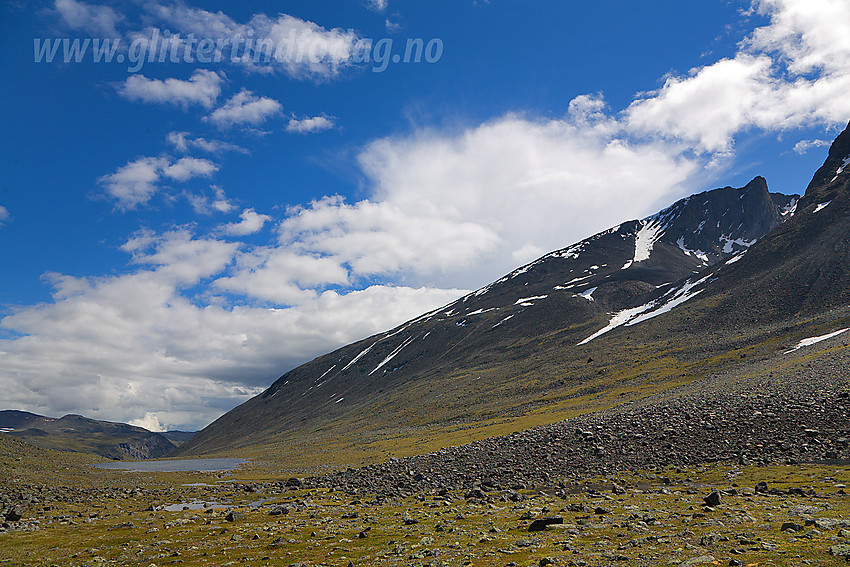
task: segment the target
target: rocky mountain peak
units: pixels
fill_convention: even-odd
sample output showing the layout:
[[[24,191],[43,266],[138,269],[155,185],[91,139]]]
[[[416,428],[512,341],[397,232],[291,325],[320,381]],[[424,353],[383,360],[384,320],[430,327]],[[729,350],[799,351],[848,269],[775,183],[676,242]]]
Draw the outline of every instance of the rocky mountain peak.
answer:
[[[827,158],[822,167],[818,169],[808,187],[800,204],[801,208],[817,205],[831,200],[838,197],[840,193],[850,193],[850,123],[846,129],[835,139],[830,148]]]

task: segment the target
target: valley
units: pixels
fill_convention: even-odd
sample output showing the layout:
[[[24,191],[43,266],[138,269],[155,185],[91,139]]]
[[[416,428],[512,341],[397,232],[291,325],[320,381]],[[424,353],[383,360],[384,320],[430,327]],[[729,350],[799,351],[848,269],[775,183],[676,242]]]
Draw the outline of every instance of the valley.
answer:
[[[845,425],[850,407],[850,383],[836,373],[836,365],[844,364],[848,345],[823,342],[824,365],[811,355],[799,361],[810,372],[795,380],[748,382],[720,377],[635,403],[502,437],[321,475],[283,471],[279,459],[255,460],[230,473],[121,473],[92,469],[93,456],[34,448],[11,438],[0,437],[5,475],[0,482],[4,553],[0,564],[20,566],[203,565],[578,565],[843,565],[850,552],[850,504],[846,491],[850,476]]]

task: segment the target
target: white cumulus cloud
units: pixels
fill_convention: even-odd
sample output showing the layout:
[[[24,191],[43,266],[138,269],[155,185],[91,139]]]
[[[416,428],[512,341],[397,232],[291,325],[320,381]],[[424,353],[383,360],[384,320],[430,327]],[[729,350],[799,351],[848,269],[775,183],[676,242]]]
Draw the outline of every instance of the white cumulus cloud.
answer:
[[[218,170],[218,166],[209,160],[197,158],[186,157],[173,161],[168,157],[140,157],[118,168],[114,173],[101,177],[99,181],[105,188],[107,194],[115,200],[118,207],[122,209],[131,209],[148,202],[161,190],[161,182],[165,179],[171,179],[182,183],[194,177],[208,177]]]
[[[308,117],[299,119],[297,118],[291,118],[286,129],[290,132],[305,134],[318,132],[334,128],[335,126],[335,119],[332,117],[321,115],[320,116]]]
[[[244,89],[232,97],[223,105],[215,110],[209,115],[208,119],[220,128],[225,129],[233,126],[246,124],[253,126],[257,126],[271,117],[280,113],[283,106],[277,101],[271,98],[258,96],[248,90]]]
[[[845,124],[850,114],[850,97],[845,96],[850,88],[850,3],[840,0],[757,0],[752,4],[758,12],[769,19],[769,23],[756,29],[742,42],[736,55],[706,66],[692,69],[688,75],[669,77],[661,88],[635,101],[626,112],[626,119],[632,131],[680,139],[696,146],[700,151],[729,152],[738,133],[754,127],[769,131],[781,131],[804,126]]]
[[[831,142],[827,140],[802,140],[796,144],[793,149],[795,152],[801,155],[807,153],[810,149],[820,147],[827,147],[831,145]]]
[[[245,53],[244,45],[233,62],[246,68],[267,72],[280,71],[293,78],[320,81],[329,80],[338,76],[342,69],[354,64],[354,57],[360,38],[353,30],[327,29],[312,22],[286,14],[270,17],[264,14],[256,14],[244,23],[239,23],[222,12],[212,12],[180,3],[162,3],[153,2],[145,4],[145,8],[153,18],[185,36],[190,33],[199,38],[226,38],[232,43],[235,38],[253,38],[255,48]]]
[[[188,80],[169,78],[162,80],[148,78],[142,75],[132,75],[116,86],[117,92],[128,100],[149,103],[170,104],[185,107],[196,104],[210,109],[215,103],[221,91],[222,78],[217,72],[197,68],[192,74]]]
[[[168,430],[160,421],[155,413],[146,412],[143,418],[130,420],[129,425],[140,427],[155,432],[163,432]]]
[[[99,36],[109,38],[118,38],[118,33],[116,27],[118,23],[122,21],[124,17],[108,6],[88,4],[74,0],[56,0],[53,7],[64,23],[71,29],[80,29]]]
[[[224,226],[223,229],[224,233],[233,236],[243,236],[259,232],[263,227],[271,219],[268,215],[256,213],[254,209],[244,209],[240,216],[242,221],[235,223],[231,223]]]
[[[191,150],[195,149],[214,154],[218,154],[231,151],[245,154],[249,153],[248,150],[238,145],[215,139],[208,139],[201,137],[190,137],[189,132],[182,132],[172,131],[166,137],[167,142],[173,146],[175,150],[183,153],[187,153]]]
[[[229,213],[237,207],[227,198],[223,189],[216,185],[210,185],[211,194],[205,192],[199,193],[186,193],[185,195],[196,214],[209,215],[215,213]]]
[[[364,0],[367,7],[371,10],[378,12],[382,12],[386,10],[388,4],[388,0]]]

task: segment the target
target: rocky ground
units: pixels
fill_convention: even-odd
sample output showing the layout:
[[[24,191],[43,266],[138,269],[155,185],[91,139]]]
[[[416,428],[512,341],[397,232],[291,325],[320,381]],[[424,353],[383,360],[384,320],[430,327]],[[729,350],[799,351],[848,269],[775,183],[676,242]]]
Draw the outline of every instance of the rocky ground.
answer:
[[[734,380],[713,379],[634,404],[625,404],[614,409],[502,437],[497,437],[432,453],[309,479],[310,486],[333,488],[355,494],[360,492],[404,495],[434,489],[462,490],[477,482],[498,489],[550,487],[561,481],[573,482],[589,476],[641,469],[719,462],[763,465],[829,461],[850,466],[850,377],[827,369],[796,379],[766,379],[745,386]]]
[[[215,476],[203,478],[208,482],[120,490],[53,488],[49,497],[34,489],[16,518],[7,517],[0,565],[30,566],[181,565],[417,565],[527,566],[550,565],[842,565],[850,552],[850,505],[844,488],[850,479],[849,468],[819,465],[733,466],[717,464],[590,478],[581,483],[541,489],[498,490],[486,483],[473,483],[467,491],[425,490],[406,496],[349,495],[337,490],[305,488],[303,481],[216,482]]]
[[[600,413],[437,452],[317,477],[278,479],[251,467],[233,474],[176,473],[149,475],[93,470],[84,458],[36,451],[18,442],[0,444],[4,473],[0,483],[0,566],[200,565],[469,565],[473,566],[606,565],[846,565],[850,557],[850,501],[845,490],[850,478],[850,397],[842,369],[822,365],[798,376],[744,381],[721,377]]]

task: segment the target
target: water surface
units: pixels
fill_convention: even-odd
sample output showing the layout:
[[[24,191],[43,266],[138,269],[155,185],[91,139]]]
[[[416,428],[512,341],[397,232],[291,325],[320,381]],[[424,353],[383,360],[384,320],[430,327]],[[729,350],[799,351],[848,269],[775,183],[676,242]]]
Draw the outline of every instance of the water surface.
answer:
[[[233,470],[248,460],[236,458],[214,458],[212,459],[191,459],[169,460],[151,460],[130,462],[116,461],[94,464],[95,467],[112,470],[122,470],[136,472],[187,472],[191,471],[202,472],[211,472]]]

